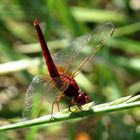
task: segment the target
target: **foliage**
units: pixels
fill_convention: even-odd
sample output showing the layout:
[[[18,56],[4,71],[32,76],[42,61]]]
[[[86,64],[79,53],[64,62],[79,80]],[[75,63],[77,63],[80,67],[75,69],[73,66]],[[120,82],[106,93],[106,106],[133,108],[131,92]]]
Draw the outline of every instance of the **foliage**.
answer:
[[[68,44],[67,39],[82,35],[92,30],[96,25],[110,21],[115,25],[116,29],[112,39],[111,39],[105,44],[104,48],[97,53],[92,63],[87,68],[83,68],[81,73],[77,76],[77,81],[84,90],[87,91],[91,98],[96,104],[107,103],[118,99],[125,96],[132,95],[140,91],[140,41],[140,21],[139,23],[140,16],[139,12],[140,8],[140,3],[136,4],[136,0],[124,1],[113,1],[101,0],[97,1],[89,0],[85,1],[81,0],[73,1],[75,0],[67,1],[63,0],[59,1],[51,0],[42,0],[30,1],[24,0],[20,1],[18,0],[8,1],[1,0],[0,3],[0,31],[0,76],[0,116],[1,125],[8,124],[10,122],[15,123],[21,117],[24,95],[25,97],[25,92],[33,76],[44,71],[42,64],[42,56],[35,31],[33,25],[33,21],[36,17],[40,22],[50,49],[53,53],[69,45]],[[25,139],[39,139],[40,136],[52,139],[58,139],[65,137],[68,139],[74,139],[78,140],[80,136],[87,137],[90,139],[115,139],[119,140],[124,139],[139,139],[140,134],[139,117],[140,113],[139,109],[130,109],[129,112],[118,112],[114,114],[108,114],[107,112],[103,115],[77,120],[72,120],[61,125],[55,124],[47,125],[32,127],[28,129],[10,131],[0,133],[0,139],[22,139],[23,135]],[[42,105],[42,109],[40,115],[49,114],[49,109],[51,108],[51,104],[47,104],[47,113],[45,112],[46,106]],[[66,108],[65,104],[61,105]],[[133,100],[131,104],[135,103]],[[91,122],[90,124],[86,122]]]

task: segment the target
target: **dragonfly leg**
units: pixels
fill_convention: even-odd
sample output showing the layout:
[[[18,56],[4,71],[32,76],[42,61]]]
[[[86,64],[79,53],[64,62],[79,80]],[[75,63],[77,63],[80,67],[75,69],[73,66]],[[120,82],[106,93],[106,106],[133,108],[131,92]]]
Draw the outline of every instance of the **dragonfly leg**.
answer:
[[[77,113],[72,111],[71,108],[72,104],[69,104],[69,109],[68,110],[73,114],[79,117],[83,117],[83,116]],[[81,107],[80,110],[82,110]],[[78,106],[78,108],[79,108],[79,107]]]
[[[65,97],[65,95],[63,94],[61,94],[57,96],[55,101],[53,102],[51,112],[51,119],[53,116],[53,110],[55,103],[57,105],[58,111],[60,111],[59,102],[61,99]]]
[[[71,113],[72,112],[71,108],[72,104],[70,102],[68,109]]]
[[[77,107],[80,109],[78,110],[83,110],[82,106],[77,104]]]
[[[71,99],[69,105],[68,110],[72,113],[73,113],[71,109],[71,108],[74,103],[74,98],[72,98],[72,101]]]
[[[74,103],[74,99],[73,98],[69,104],[68,110],[72,113],[79,117],[84,117],[82,116],[77,113],[72,111],[71,108]],[[76,106],[80,109],[78,110],[82,110],[82,107],[79,105]]]
[[[59,111],[59,105],[57,101],[54,101],[52,104],[51,115],[53,114],[53,109],[55,104],[57,104],[57,106]]]

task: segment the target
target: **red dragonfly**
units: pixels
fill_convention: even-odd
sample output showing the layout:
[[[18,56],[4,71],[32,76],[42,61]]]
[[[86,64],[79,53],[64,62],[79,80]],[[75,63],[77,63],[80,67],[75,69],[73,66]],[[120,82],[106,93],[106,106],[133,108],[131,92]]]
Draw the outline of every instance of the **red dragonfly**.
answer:
[[[90,101],[90,98],[87,93],[81,90],[74,78],[77,74],[77,72],[87,61],[93,57],[97,50],[98,50],[103,46],[105,41],[111,36],[114,30],[114,25],[110,22],[103,25],[97,26],[97,27],[93,32],[89,33],[77,38],[72,42],[70,46],[62,50],[54,55],[54,58],[52,58],[50,53],[46,42],[38,22],[37,20],[34,20],[34,25],[37,32],[40,43],[45,60],[48,70],[49,74],[49,78],[47,75],[39,75],[34,77],[29,87],[28,88],[26,93],[24,106],[23,113],[23,118],[27,119],[31,119],[35,117],[38,113],[43,99],[48,100],[46,101],[52,102],[52,110],[51,114],[53,114],[53,108],[56,103],[57,106],[59,111],[59,101],[63,98],[67,98],[70,102],[69,106],[69,110],[72,105],[77,105],[77,107],[81,110],[82,110],[82,106]],[[90,43],[88,42],[92,41],[91,44],[95,47],[85,47]],[[81,53],[84,49],[89,53],[85,55]],[[55,95],[55,99],[53,98]]]

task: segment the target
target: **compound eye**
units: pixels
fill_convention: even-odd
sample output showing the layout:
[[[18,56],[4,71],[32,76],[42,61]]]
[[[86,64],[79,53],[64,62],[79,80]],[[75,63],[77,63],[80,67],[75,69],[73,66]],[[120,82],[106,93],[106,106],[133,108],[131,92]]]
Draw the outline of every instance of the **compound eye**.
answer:
[[[76,100],[77,103],[81,105],[83,105],[89,102],[90,99],[88,95],[86,94],[88,93],[86,93],[82,91],[81,91]]]

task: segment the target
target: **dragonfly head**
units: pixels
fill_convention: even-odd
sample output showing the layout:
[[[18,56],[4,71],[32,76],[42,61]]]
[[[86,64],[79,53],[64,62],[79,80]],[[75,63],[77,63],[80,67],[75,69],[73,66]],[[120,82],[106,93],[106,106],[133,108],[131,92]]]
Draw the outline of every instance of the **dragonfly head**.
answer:
[[[77,99],[75,99],[77,104],[82,105],[83,105],[89,102],[90,98],[87,93],[83,92],[84,91],[79,91],[79,95],[75,98]]]

